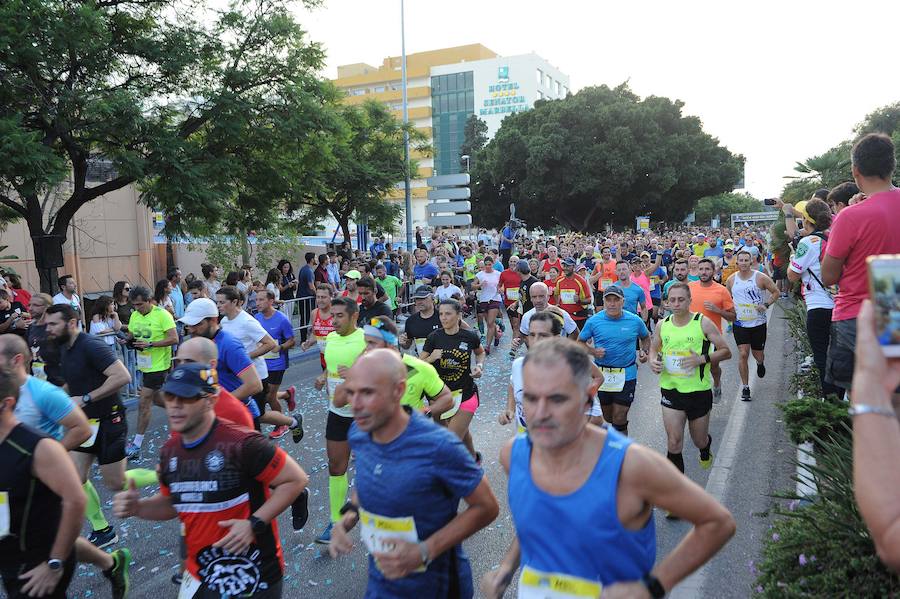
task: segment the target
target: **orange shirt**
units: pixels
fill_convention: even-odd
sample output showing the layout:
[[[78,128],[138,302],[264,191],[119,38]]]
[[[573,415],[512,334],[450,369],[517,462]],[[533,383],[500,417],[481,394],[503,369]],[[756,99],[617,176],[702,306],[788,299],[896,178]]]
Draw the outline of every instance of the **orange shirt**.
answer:
[[[600,277],[597,281],[597,288],[599,291],[603,291],[605,282],[606,286],[614,284],[618,280],[618,276],[616,274],[616,260],[611,259],[605,263],[598,261],[595,263],[594,274],[600,273]]]
[[[573,319],[580,320],[575,314],[583,311],[585,307],[581,302],[586,299],[592,299],[589,283],[580,275],[574,274],[571,279],[564,276],[558,278],[554,286],[554,294],[557,300],[557,305],[571,315]],[[587,317],[583,316],[579,318],[583,320]]]
[[[691,312],[701,313],[708,318],[721,330],[721,321],[722,317],[719,314],[710,312],[704,308],[704,304],[707,300],[721,310],[734,310],[734,304],[731,295],[725,286],[714,282],[708,287],[703,287],[699,281],[689,283],[691,294],[691,304],[690,308]]]

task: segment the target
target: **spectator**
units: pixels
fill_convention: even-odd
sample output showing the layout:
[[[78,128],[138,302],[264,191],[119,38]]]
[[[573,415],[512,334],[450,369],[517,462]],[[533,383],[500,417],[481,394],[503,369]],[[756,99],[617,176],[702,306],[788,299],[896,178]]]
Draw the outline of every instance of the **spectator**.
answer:
[[[311,252],[306,252],[304,256],[305,264],[299,271],[297,285],[295,285],[296,290],[296,297],[301,298],[314,298],[315,294],[315,279],[316,257],[315,253]]]
[[[854,350],[856,343],[856,318],[863,300],[868,297],[868,278],[866,260],[871,255],[900,253],[900,190],[892,186],[892,177],[895,166],[895,150],[890,138],[882,134],[869,134],[860,139],[853,147],[851,153],[851,167],[854,179],[865,199],[842,210],[833,223],[822,265],[822,281],[825,286],[840,285],[832,316],[833,323],[826,369],[826,382],[850,390],[854,364]]]
[[[857,195],[860,190],[854,182],[846,182],[840,184],[832,189],[829,193],[826,200],[831,208],[832,212],[836,215],[849,205],[850,199]]]
[[[4,275],[8,282],[8,286],[12,291],[14,301],[17,301],[24,306],[30,305],[31,293],[23,288],[20,277],[16,274],[11,272]]]
[[[60,290],[53,298],[53,303],[70,305],[76,313],[75,316],[79,326],[79,331],[83,328],[82,323],[83,319],[81,305],[81,299],[76,292],[77,290],[77,284],[73,276],[68,274],[58,278],[58,286]]]
[[[281,300],[285,300],[294,299],[297,295],[298,282],[293,270],[292,263],[284,258],[278,262],[277,269],[280,276],[278,283],[279,296]]]
[[[113,298],[122,328],[127,331],[127,327],[131,314],[134,310],[132,305],[128,296],[131,290],[131,284],[126,281],[117,281],[113,288]]]
[[[161,279],[155,284],[153,300],[157,305],[165,309],[174,316],[174,306],[170,296],[172,289],[172,287],[168,279]]]
[[[25,306],[13,299],[12,290],[3,287],[0,291],[0,333],[12,333],[23,337],[27,337],[27,329],[30,324],[32,319]]]
[[[327,254],[320,254],[318,257],[318,264],[314,272],[314,283],[317,285],[321,283],[328,284],[329,278],[327,267],[329,260]]]
[[[219,271],[217,266],[207,263],[201,264],[201,271],[205,281],[207,294],[214,295],[217,290],[221,287],[221,283],[219,280]]]
[[[273,268],[268,272],[265,284],[265,288],[274,294],[277,301],[281,301],[280,291],[281,287],[282,271],[276,268]]]
[[[199,298],[209,298],[209,290],[204,281],[195,279],[188,284],[188,295],[191,301],[193,301]]]
[[[185,307],[184,289],[182,287],[183,284],[181,271],[176,266],[167,272],[167,278],[171,285],[171,291],[169,295],[173,308],[175,318],[179,318],[183,315]]]
[[[108,296],[101,296],[94,304],[91,315],[89,333],[103,338],[107,345],[114,346],[116,342],[116,338],[115,334],[121,330],[122,325],[117,312],[115,303],[112,297]]]

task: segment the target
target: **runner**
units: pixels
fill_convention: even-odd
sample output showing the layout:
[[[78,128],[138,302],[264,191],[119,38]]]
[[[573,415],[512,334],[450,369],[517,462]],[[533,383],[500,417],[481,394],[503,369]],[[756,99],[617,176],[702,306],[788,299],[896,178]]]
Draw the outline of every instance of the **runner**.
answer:
[[[384,290],[388,298],[386,303],[393,313],[396,314],[398,308],[397,297],[403,287],[403,282],[395,276],[388,274],[386,266],[382,263],[378,263],[375,268],[375,273],[377,281]]]
[[[178,343],[178,334],[173,316],[168,310],[152,303],[153,296],[148,288],[141,286],[134,286],[129,293],[129,299],[134,309],[128,322],[128,337],[132,346],[137,352],[137,369],[142,372],[136,434],[125,450],[128,459],[136,461],[140,460],[142,443],[150,422],[152,405],[164,407],[159,391],[171,366],[173,346]]]
[[[737,253],[739,271],[726,280],[726,287],[732,295],[736,317],[734,324],[733,333],[739,352],[739,372],[743,387],[741,397],[742,401],[751,401],[749,382],[749,356],[751,351],[757,364],[757,376],[762,379],[765,375],[764,352],[767,333],[767,309],[778,300],[779,292],[773,280],[753,268],[753,261],[749,252],[742,250]],[[761,291],[769,291],[769,302],[764,302]]]
[[[648,302],[649,292],[640,286],[631,279],[632,269],[629,263],[619,259],[616,264],[616,272],[617,280],[614,284],[622,290],[624,297],[624,309],[639,316],[641,320],[646,322],[646,315],[648,311]]]
[[[74,545],[84,520],[86,502],[76,470],[62,445],[41,432],[20,422],[14,414],[19,394],[19,386],[9,373],[3,370],[0,374],[0,463],[4,464],[0,471],[0,515],[0,572],[5,590],[10,598],[41,597],[64,599],[75,567]],[[73,313],[69,305],[59,305]]]
[[[378,298],[379,290],[375,281],[372,277],[368,275],[360,278],[357,282],[357,287],[360,300],[357,327],[377,316],[383,316],[393,319],[393,311],[390,306]]]
[[[712,438],[709,432],[709,413],[713,402],[712,383],[707,367],[731,358],[731,352],[719,328],[706,316],[691,311],[693,286],[678,282],[669,289],[669,305],[673,314],[665,319],[654,332],[650,352],[651,369],[660,376],[662,414],[667,436],[667,457],[683,474],[684,464],[682,453],[685,421],[687,421],[691,439],[700,452],[700,466],[708,470],[713,462]],[[710,353],[711,346],[716,348]]]
[[[453,407],[441,415],[441,420],[448,420],[447,425],[463,442],[479,463],[481,455],[475,451],[473,441],[469,430],[469,426],[480,403],[477,386],[474,380],[482,376],[486,353],[480,342],[476,332],[460,328],[461,305],[454,300],[444,300],[439,306],[439,316],[442,328],[433,332],[428,336],[420,358],[434,366],[443,381],[447,384],[453,395]],[[475,353],[475,365],[471,366],[471,356]]]
[[[352,498],[343,509],[343,516],[334,529],[334,541],[329,548],[332,557],[349,554],[353,547],[347,533],[359,522],[361,526],[361,538],[369,552],[367,598],[396,597],[449,597],[469,599],[474,595],[471,570],[462,542],[492,522],[500,510],[485,476],[456,437],[400,404],[407,374],[395,351],[374,350],[359,359],[347,374],[346,388],[351,400],[355,423],[351,430],[350,440],[356,459],[356,476]],[[459,510],[460,498],[468,505],[464,511]]]
[[[722,260],[721,275],[721,281],[725,282],[739,269],[737,262],[736,256],[734,253],[735,248],[733,240],[727,240],[724,245],[724,255]]]
[[[301,344],[301,349],[307,351],[317,344],[320,354],[320,364],[323,371],[326,367],[324,349],[325,351],[325,342],[327,335],[335,330],[331,309],[332,305],[332,297],[331,290],[328,285],[319,284],[316,288],[316,308],[313,309],[310,319],[312,323],[311,327],[313,333],[306,341]]]
[[[641,254],[641,266],[645,274],[649,277],[650,289],[650,297],[652,308],[651,318],[654,323],[658,320],[662,297],[662,286],[667,282],[668,278],[666,269],[661,265],[662,259],[662,253],[657,251],[653,262],[651,262],[651,255],[648,251]]]
[[[430,286],[422,285],[412,294],[416,312],[407,318],[404,325],[404,331],[400,337],[400,346],[406,349],[413,348],[414,355],[421,356],[427,338],[432,332],[441,328],[441,322],[435,306],[433,292]]]
[[[532,318],[536,313],[548,310],[563,317],[563,324],[562,333],[571,338],[576,338],[578,333],[578,328],[575,322],[567,312],[549,304],[550,294],[549,287],[544,283],[538,282],[532,284],[529,289],[530,299],[534,307],[523,314],[519,330],[527,345],[530,331],[530,322]],[[516,339],[514,342],[515,347],[518,348],[520,339]]]
[[[263,387],[267,387],[265,403],[269,405],[274,412],[282,413],[280,399],[285,399],[288,411],[293,412],[296,408],[295,394],[297,389],[292,385],[284,392],[279,391],[285,372],[289,366],[289,349],[294,347],[296,341],[290,320],[282,313],[276,310],[274,294],[266,290],[257,295],[257,312],[254,317],[268,334],[277,344],[276,348],[263,355],[268,375]],[[269,435],[270,439],[277,439],[292,431],[294,443],[302,441],[303,431],[302,424],[292,429],[283,424],[277,426]],[[302,415],[298,414],[298,421],[302,423]],[[318,285],[327,285],[326,282]]]
[[[615,429],[624,435],[628,435],[628,412],[634,400],[637,380],[637,370],[635,348],[639,343],[640,349],[637,353],[637,361],[644,364],[648,359],[650,334],[645,324],[636,315],[624,310],[624,294],[618,286],[612,284],[604,292],[604,309],[588,319],[578,339],[584,343],[592,340],[588,350],[603,375],[603,382],[598,391],[597,395],[605,420],[612,423]]]
[[[449,271],[443,271],[440,277],[441,281],[441,285],[435,289],[435,298],[439,301],[446,299],[455,299],[458,301],[463,302],[465,298],[462,289],[453,283],[453,274]]]
[[[148,520],[169,520],[178,517],[184,527],[187,553],[187,568],[179,596],[200,599],[248,596],[267,599],[281,597],[284,563],[275,520],[304,490],[309,478],[295,461],[257,432],[216,418],[214,407],[216,400],[213,372],[209,364],[183,364],[174,369],[162,388],[170,428],[181,436],[168,439],[160,453],[160,493],[142,500],[134,485],[114,497],[114,512],[118,518],[137,517]]]
[[[481,582],[482,593],[490,599],[502,598],[518,567],[523,568],[518,581],[519,597],[662,597],[692,572],[709,560],[735,532],[735,521],[724,507],[669,465],[656,452],[635,443],[614,430],[587,425],[583,413],[598,389],[590,374],[591,360],[583,347],[558,337],[539,344],[527,355],[523,369],[525,417],[531,423],[528,435],[520,435],[506,443],[499,458],[508,474],[509,507],[517,533],[499,568],[485,574]],[[656,539],[653,506],[670,511],[695,525],[677,547],[656,565]],[[594,551],[600,546],[612,553]]]
[[[540,272],[543,273],[545,282],[550,281],[551,277],[550,272],[551,268],[555,268],[557,272],[557,276],[563,269],[562,263],[559,257],[559,251],[557,247],[552,245],[547,248],[547,257],[543,259],[540,265]]]
[[[414,256],[416,261],[414,265],[412,274],[414,283],[414,291],[421,285],[427,285],[432,286],[435,281],[439,276],[439,272],[436,266],[429,261],[429,256],[427,250],[420,248],[414,251]]]
[[[98,462],[102,481],[109,490],[119,491],[125,486],[127,423],[124,406],[120,395],[121,389],[131,382],[130,374],[111,348],[102,339],[80,332],[76,312],[67,304],[55,304],[47,309],[45,316],[48,337],[56,341],[61,349],[61,371],[71,397],[76,398],[91,424],[91,438],[70,453],[79,473],[88,502],[86,514],[92,528],[89,540],[100,549],[117,542],[118,536],[102,513],[99,496],[88,477],[94,460]]]
[[[332,307],[332,313],[336,329],[326,337],[325,349],[326,371],[315,380],[315,389],[327,388],[328,402],[328,412],[325,436],[329,470],[329,491],[330,521],[326,528],[316,540],[317,543],[330,544],[333,524],[341,518],[340,509],[347,499],[348,480],[347,476],[350,454],[347,436],[353,420],[350,406],[336,407],[335,398],[342,392],[345,373],[365,350],[365,339],[363,331],[357,328],[357,304],[349,298],[335,298]]]
[[[31,350],[31,373],[37,378],[48,381],[57,386],[63,386],[65,382],[62,376],[60,362],[60,350],[58,345],[55,341],[48,339],[46,329],[45,314],[48,307],[52,305],[52,299],[48,294],[40,293],[34,293],[27,308],[33,319],[28,329],[27,340]]]
[[[575,273],[576,260],[567,257],[563,262],[563,276],[557,279],[553,288],[553,293],[559,307],[568,312],[580,330],[583,326],[589,315],[587,308],[591,306],[593,297],[589,283],[581,276]]]
[[[722,319],[731,322],[735,321],[736,316],[734,303],[728,289],[713,280],[715,269],[712,259],[704,258],[698,262],[698,271],[700,279],[689,284],[691,300],[690,311],[696,313],[701,313],[711,321],[721,333],[722,329]],[[713,399],[716,404],[721,400],[721,371],[717,360],[709,364],[713,382]]]
[[[516,310],[520,296],[522,279],[518,270],[519,257],[515,255],[508,257],[508,267],[500,273],[499,288],[505,310],[513,332],[518,330],[520,315]],[[499,320],[502,322],[502,313]]]

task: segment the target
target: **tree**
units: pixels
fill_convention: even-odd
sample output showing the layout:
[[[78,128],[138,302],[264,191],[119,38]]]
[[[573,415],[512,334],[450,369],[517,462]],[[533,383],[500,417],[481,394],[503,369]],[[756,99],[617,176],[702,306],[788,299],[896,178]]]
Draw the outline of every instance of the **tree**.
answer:
[[[44,291],[50,291],[57,272],[51,255],[60,254],[70,220],[85,203],[135,182],[152,189],[157,181],[178,177],[183,186],[179,194],[149,194],[147,202],[171,215],[171,233],[188,228],[190,220],[220,221],[224,201],[234,198],[234,185],[228,176],[235,161],[217,148],[212,130],[228,131],[265,112],[275,89],[308,89],[324,59],[320,47],[310,42],[292,16],[290,4],[279,0],[233,0],[226,8],[199,0],[96,0],[89,2],[68,2],[61,0],[8,0],[0,4],[0,139],[0,203],[24,219],[32,237]],[[68,178],[70,185],[60,202],[42,202],[42,198]],[[88,172],[98,163],[110,164],[109,174],[98,180]],[[320,0],[302,0],[309,7]]]
[[[470,172],[477,152],[481,151],[489,140],[487,134],[488,128],[487,124],[476,115],[472,114],[467,119],[464,126],[464,139],[460,149],[460,158],[463,156],[469,156],[469,164]]]
[[[506,214],[505,204],[500,211],[495,204],[514,202],[523,219],[548,228],[557,223],[575,231],[598,231],[604,224],[631,225],[637,215],[650,215],[654,220],[681,221],[699,198],[732,190],[742,172],[743,158],[732,154],[702,130],[699,119],[681,115],[683,103],[659,97],[639,98],[623,84],[613,89],[605,86],[587,88],[562,100],[537,101],[533,109],[506,117],[494,138],[476,155],[477,177],[473,207],[475,219],[488,226],[499,226]]]
[[[764,210],[764,206],[760,201],[745,193],[724,193],[702,198],[698,201],[694,209],[696,222],[701,223],[707,223],[714,218],[720,218],[723,222],[735,213],[758,212]]]

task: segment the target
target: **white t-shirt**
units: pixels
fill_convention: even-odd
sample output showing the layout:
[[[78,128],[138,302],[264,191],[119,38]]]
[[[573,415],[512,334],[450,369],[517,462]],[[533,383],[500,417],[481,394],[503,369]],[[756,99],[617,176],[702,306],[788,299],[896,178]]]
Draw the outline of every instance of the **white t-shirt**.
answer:
[[[272,292],[275,296],[276,301],[280,300],[280,291],[274,283],[269,283],[265,286],[267,290]]]
[[[452,284],[446,287],[442,285],[434,289],[435,296],[438,301],[442,301],[446,299],[451,299],[455,296],[461,297],[465,297],[462,291],[458,286]]]
[[[516,421],[522,428],[526,426],[522,405],[523,389],[523,367],[524,357],[518,357],[511,363],[510,379],[510,383],[513,389],[513,393],[516,407]]]
[[[61,292],[53,296],[53,304],[66,304],[71,306],[76,313],[77,322],[79,331],[83,330],[81,307],[81,302],[80,297],[75,293],[70,300]]]
[[[820,261],[823,246],[821,237],[813,235],[808,235],[800,239],[796,252],[791,256],[789,269],[795,273],[801,275],[802,288],[807,310],[818,308],[834,309],[834,299],[820,284],[822,277]],[[813,272],[818,277],[818,281],[809,273]]]
[[[563,311],[564,322],[562,331],[563,335],[568,336],[577,330],[577,325],[568,312]],[[523,315],[520,326],[520,332],[524,335],[528,335],[530,331],[530,320],[537,311],[537,308],[533,308]]]
[[[93,335],[97,335],[102,332],[113,329],[113,322],[111,318],[110,319],[106,319],[96,322],[92,320],[90,326],[89,333]],[[106,335],[101,338],[109,345],[114,347],[116,340],[116,335]]]
[[[226,332],[240,340],[248,354],[256,350],[261,340],[268,334],[259,322],[254,318],[244,311],[240,311],[234,320],[225,317],[220,320],[221,326]],[[268,377],[268,371],[263,354],[253,359],[254,364],[261,380],[263,380]]]
[[[481,284],[481,288],[478,292],[478,302],[502,302],[502,298],[499,292],[499,288],[500,272],[496,271],[489,273],[481,271],[475,275]]]

